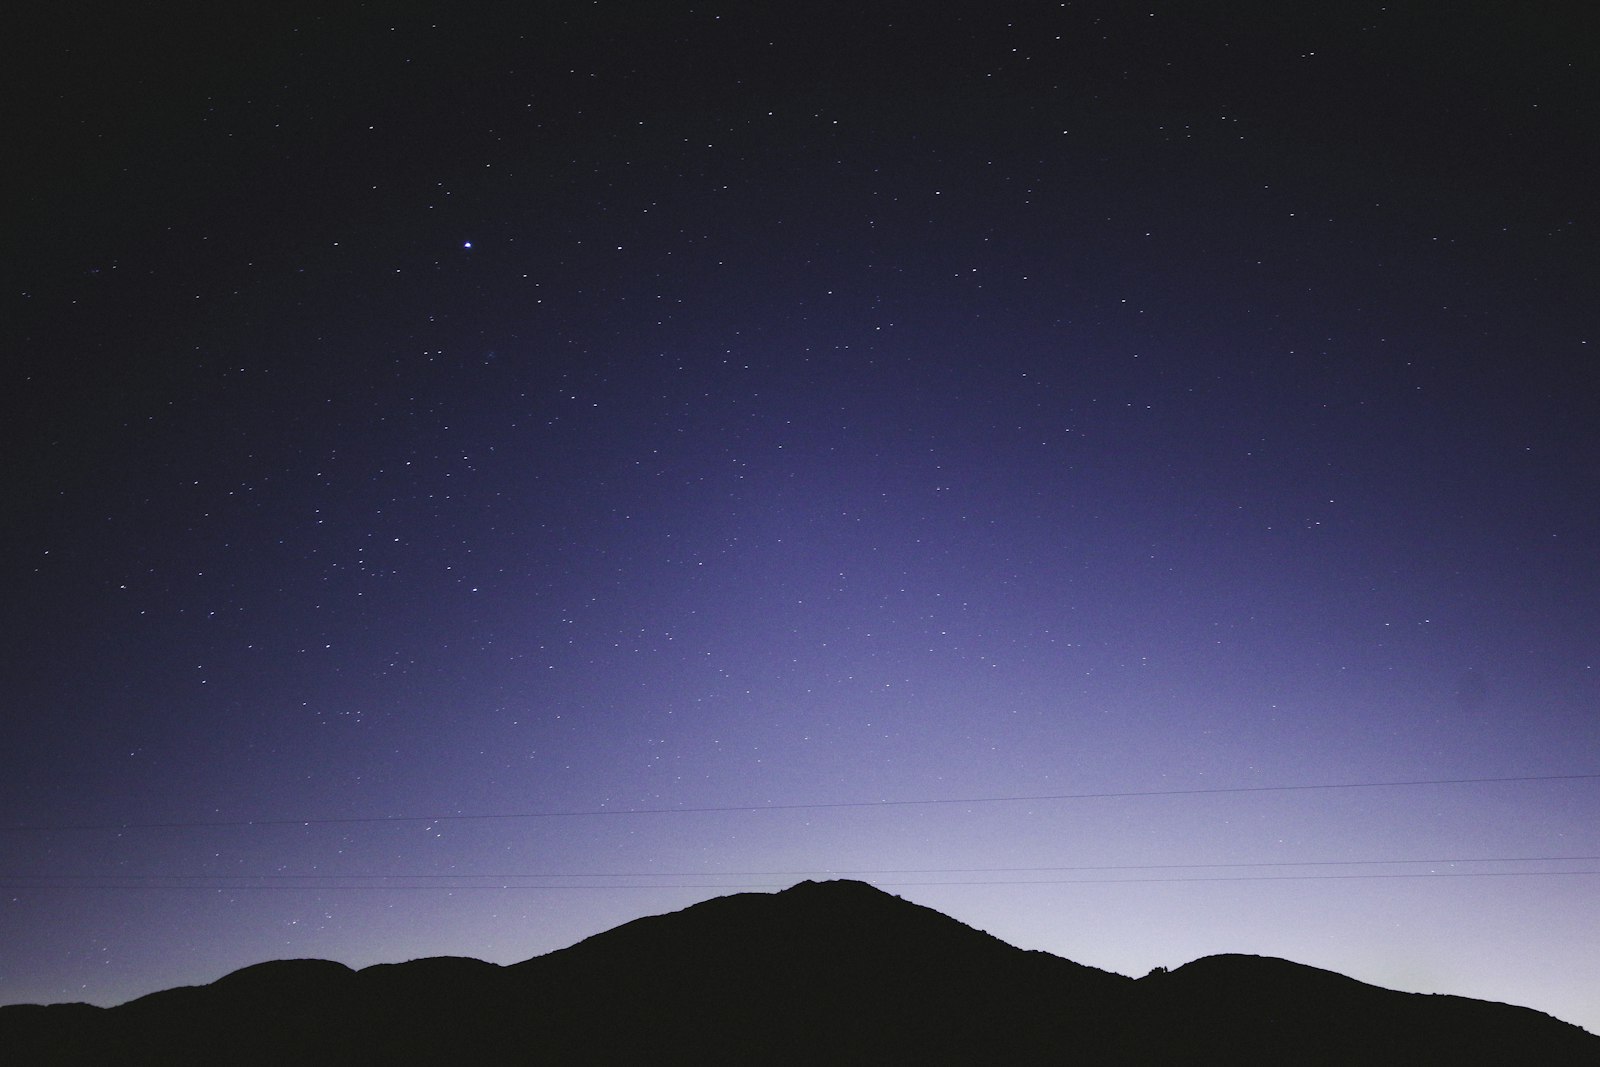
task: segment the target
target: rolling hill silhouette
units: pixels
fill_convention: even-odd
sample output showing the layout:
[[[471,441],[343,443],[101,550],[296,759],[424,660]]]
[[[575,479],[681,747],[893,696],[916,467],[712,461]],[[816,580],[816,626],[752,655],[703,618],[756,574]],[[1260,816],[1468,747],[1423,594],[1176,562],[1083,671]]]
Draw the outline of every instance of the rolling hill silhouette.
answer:
[[[1600,1037],[1527,1008],[1456,997],[1400,993],[1283,960],[1239,955],[1214,956],[1137,980],[1020,948],[859,882],[835,881],[713,899],[675,913],[636,920],[561,950],[507,967],[449,956],[355,970],[326,960],[277,961],[245,968],[206,986],[165,990],[107,1010],[81,1004],[0,1007],[0,1059],[17,1064],[86,1063],[409,1063],[762,1063],[1148,1063],[1169,1060],[1231,1064],[1600,1063]]]

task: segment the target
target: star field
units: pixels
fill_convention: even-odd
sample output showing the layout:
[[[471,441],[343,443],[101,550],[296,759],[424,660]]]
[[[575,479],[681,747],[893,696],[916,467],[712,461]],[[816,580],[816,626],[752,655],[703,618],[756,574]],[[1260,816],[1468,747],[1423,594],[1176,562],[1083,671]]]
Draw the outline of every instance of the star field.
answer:
[[[18,111],[3,296],[7,708],[0,720],[0,1001],[119,1001],[270,958],[319,955],[354,965],[442,953],[511,962],[722,891],[849,872],[1022,945],[1131,975],[1223,950],[1282,956],[1397,988],[1510,1000],[1598,1030],[1594,893],[1600,854],[1600,483],[1594,418],[1596,74],[1582,19],[1485,4],[1441,20],[1405,5],[1355,4],[1316,14],[1245,2],[1196,13],[1163,5],[810,5],[792,14],[670,4],[552,3],[527,13],[413,5],[206,15],[34,15],[6,50]]]

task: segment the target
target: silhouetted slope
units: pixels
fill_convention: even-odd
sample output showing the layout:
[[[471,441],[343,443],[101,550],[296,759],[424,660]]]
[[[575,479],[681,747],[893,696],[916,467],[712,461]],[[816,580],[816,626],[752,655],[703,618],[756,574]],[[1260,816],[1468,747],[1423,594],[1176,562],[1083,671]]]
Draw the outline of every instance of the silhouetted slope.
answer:
[[[642,919],[514,968],[540,991],[540,1000],[582,1017],[593,997],[620,996],[665,1049],[684,1050],[686,1061],[725,1055],[770,1063],[809,1048],[808,1055],[831,1062],[910,1062],[1024,1051],[1083,1030],[1124,996],[1131,980],[1042,953],[1025,952],[945,916],[856,882],[805,883],[778,894],[745,894],[709,901],[672,915]],[[630,1034],[594,1036],[619,1056],[630,1050]],[[554,1040],[563,1028],[554,1018],[547,1033]]]
[[[1600,1063],[1600,1038],[1529,1008],[1451,996],[1402,993],[1363,983],[1343,975],[1271,957],[1225,954],[1200,959],[1169,973],[1148,976],[1140,982],[1144,1014],[1164,1019],[1168,1037],[1157,1051],[1172,1055],[1196,1055],[1219,1062],[1370,1063]]]
[[[1531,1010],[1459,998],[1398,993],[1283,960],[1233,955],[1212,957],[1137,981],[1010,945],[943,915],[856,882],[804,883],[777,894],[737,894],[624,925],[562,950],[506,968],[474,960],[442,958],[353,970],[324,960],[281,961],[245,968],[209,985],[162,991],[110,1010],[71,1005],[0,1007],[0,1060],[9,1064],[474,1063],[1146,1063],[1167,1060],[1231,1064],[1600,1063],[1600,1038]]]

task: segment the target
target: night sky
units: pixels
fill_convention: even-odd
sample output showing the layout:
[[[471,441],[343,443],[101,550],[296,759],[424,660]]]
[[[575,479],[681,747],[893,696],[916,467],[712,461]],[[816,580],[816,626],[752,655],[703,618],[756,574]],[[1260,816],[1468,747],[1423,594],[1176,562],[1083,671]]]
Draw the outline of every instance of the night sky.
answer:
[[[541,2],[527,5],[64,5],[8,17],[0,409],[5,586],[0,754],[0,1001],[119,1001],[275,957],[328,957],[356,966],[447,953],[510,963],[725,891],[856,876],[1012,941],[1129,975],[1224,950],[1282,956],[1386,986],[1523,1003],[1600,1032],[1600,241],[1592,187],[1600,170],[1600,27],[1573,4],[1281,4],[655,4]]]

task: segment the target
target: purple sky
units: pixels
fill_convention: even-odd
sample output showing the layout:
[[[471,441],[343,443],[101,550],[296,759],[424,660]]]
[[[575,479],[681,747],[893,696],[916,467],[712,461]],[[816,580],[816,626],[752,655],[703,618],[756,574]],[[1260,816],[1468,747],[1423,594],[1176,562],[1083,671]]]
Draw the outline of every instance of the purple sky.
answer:
[[[7,692],[0,734],[0,1001],[123,1000],[270,958],[317,955],[356,965],[445,953],[510,962],[727,890],[850,873],[1020,944],[1132,975],[1224,950],[1282,956],[1384,985],[1523,1003],[1600,1032],[1600,437],[1595,424],[1597,71],[1583,26],[1478,6],[1443,25],[1402,5],[1213,5],[1211,15],[1124,5],[816,5],[789,16],[700,6],[548,3],[520,16],[416,8],[93,21],[43,14],[6,44],[18,119],[2,305]]]

